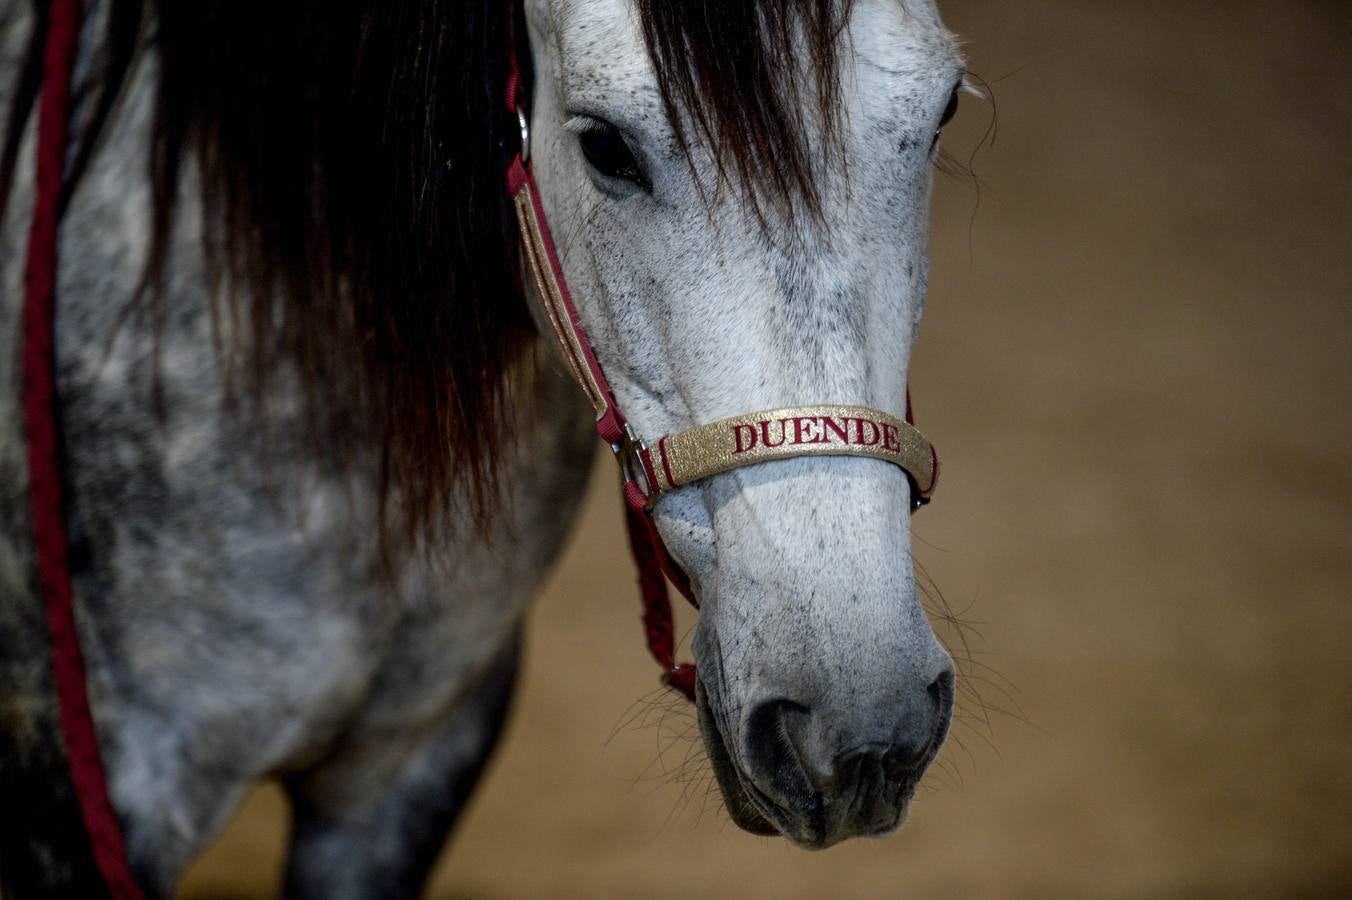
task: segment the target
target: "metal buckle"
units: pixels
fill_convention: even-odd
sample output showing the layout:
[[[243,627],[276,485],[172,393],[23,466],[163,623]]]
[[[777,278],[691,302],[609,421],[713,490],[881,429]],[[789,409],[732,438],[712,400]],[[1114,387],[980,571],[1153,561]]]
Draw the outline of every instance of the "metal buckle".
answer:
[[[529,161],[530,157],[530,132],[528,120],[522,108],[518,105],[516,110],[520,131],[521,142],[520,157],[523,164]]]
[[[624,482],[635,482],[647,500],[646,508],[650,510],[657,499],[648,478],[647,470],[643,461],[643,455],[648,449],[646,445],[636,434],[631,425],[625,423],[624,427],[625,439],[621,442],[610,445],[619,465]]]

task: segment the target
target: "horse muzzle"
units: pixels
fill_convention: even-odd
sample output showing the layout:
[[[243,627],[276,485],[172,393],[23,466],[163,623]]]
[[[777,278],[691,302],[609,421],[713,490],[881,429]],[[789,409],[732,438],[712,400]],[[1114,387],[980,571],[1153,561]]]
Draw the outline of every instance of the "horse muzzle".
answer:
[[[710,761],[731,819],[747,832],[764,835],[780,834],[804,849],[824,849],[851,837],[878,837],[896,830],[904,821],[917,784],[940,749],[951,723],[955,677],[949,664],[918,695],[907,697],[904,691],[893,692],[892,703],[872,706],[814,708],[786,697],[768,697],[743,704],[724,704],[702,671],[695,696],[700,724]],[[728,715],[728,709],[740,709],[740,714]]]

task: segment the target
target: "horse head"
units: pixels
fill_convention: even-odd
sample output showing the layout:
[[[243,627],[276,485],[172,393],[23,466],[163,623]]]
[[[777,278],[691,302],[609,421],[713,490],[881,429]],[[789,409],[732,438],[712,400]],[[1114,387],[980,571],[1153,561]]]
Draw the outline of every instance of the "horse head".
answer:
[[[677,15],[634,0],[531,0],[524,8],[534,76],[529,101],[531,151],[541,196],[576,307],[615,398],[642,435],[665,435],[746,412],[807,404],[855,404],[905,416],[907,368],[926,289],[928,204],[938,132],[955,106],[965,67],[930,0],[729,4],[728,21],[662,22]],[[871,458],[810,455],[733,469],[665,493],[652,510],[660,535],[702,604],[693,647],[699,667],[698,710],[702,735],[731,816],[748,831],[782,834],[803,847],[825,847],[848,837],[886,833],[900,825],[918,781],[946,736],[954,698],[954,667],[924,615],[915,584],[909,518],[915,486],[901,469]],[[781,420],[764,425],[767,444],[805,425]],[[763,92],[728,97],[756,83]]]

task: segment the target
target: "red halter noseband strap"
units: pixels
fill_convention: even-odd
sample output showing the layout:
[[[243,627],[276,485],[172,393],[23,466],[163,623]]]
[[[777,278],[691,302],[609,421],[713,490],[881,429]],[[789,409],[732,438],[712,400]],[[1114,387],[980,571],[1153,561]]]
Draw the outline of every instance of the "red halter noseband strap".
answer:
[[[542,305],[545,319],[569,369],[593,407],[599,435],[613,451],[620,466],[631,549],[638,567],[648,648],[664,670],[663,681],[693,700],[696,668],[690,663],[676,664],[672,612],[663,574],[698,609],[687,575],[671,559],[653,521],[652,509],[663,493],[734,468],[775,460],[810,455],[861,456],[891,462],[907,473],[913,492],[913,509],[928,502],[938,480],[939,461],[933,446],[913,427],[908,395],[904,421],[877,409],[854,405],[816,404],[747,413],[661,437],[653,444],[645,442],[623,416],[592,348],[568,288],[534,177],[527,117],[517,97],[521,77],[513,53],[505,100],[521,127],[521,148],[509,167],[506,183],[517,213],[525,273]]]

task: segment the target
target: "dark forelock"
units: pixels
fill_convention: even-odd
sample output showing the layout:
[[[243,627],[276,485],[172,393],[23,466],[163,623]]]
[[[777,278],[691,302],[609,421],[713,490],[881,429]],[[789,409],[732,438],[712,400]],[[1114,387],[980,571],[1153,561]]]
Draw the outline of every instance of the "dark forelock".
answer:
[[[751,188],[748,197],[760,213],[765,202],[782,213],[801,207],[813,215],[820,213],[820,201],[814,177],[814,151],[809,142],[811,116],[818,116],[826,149],[833,145],[839,128],[840,76],[838,49],[854,0],[636,0],[642,27],[667,112],[682,149],[689,153],[694,140],[704,140],[713,151],[720,183],[738,182]]]

